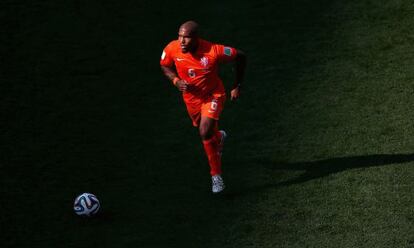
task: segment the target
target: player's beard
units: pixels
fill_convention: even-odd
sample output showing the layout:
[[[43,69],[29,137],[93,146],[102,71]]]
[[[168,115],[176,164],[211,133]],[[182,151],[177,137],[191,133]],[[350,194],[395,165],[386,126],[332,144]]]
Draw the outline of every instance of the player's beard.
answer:
[[[186,44],[188,45],[181,45],[180,44],[182,53],[188,53],[188,52],[192,53],[196,51],[198,46],[198,41],[194,41],[191,43]]]
[[[187,53],[188,51],[188,46],[181,46],[181,49],[182,53]]]

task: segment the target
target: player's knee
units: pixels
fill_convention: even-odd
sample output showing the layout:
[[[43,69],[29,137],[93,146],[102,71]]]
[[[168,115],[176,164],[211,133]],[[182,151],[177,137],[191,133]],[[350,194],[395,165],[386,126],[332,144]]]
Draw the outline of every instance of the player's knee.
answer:
[[[208,129],[208,126],[202,126],[204,125],[200,126],[199,131],[200,137],[201,135],[202,140],[207,140],[211,138],[212,137],[212,133],[209,127]]]

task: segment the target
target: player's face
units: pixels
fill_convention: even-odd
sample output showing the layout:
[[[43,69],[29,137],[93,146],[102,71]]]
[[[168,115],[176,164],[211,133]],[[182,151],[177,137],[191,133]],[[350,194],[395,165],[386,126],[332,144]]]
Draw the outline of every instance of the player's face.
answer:
[[[178,36],[178,40],[180,43],[180,45],[182,53],[185,53],[194,51],[196,47],[197,43],[197,37],[190,32],[189,30],[181,28],[179,31]]]

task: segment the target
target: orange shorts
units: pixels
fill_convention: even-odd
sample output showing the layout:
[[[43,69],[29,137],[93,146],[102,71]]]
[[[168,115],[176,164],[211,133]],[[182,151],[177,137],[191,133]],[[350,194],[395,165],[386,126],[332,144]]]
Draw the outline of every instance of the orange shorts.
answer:
[[[206,117],[213,118],[211,119],[219,120],[219,117],[223,109],[225,100],[225,95],[213,95],[207,98],[198,100],[196,101],[189,102],[185,102],[187,109],[189,115],[192,120],[193,126],[197,127],[199,125],[201,118],[201,116]]]

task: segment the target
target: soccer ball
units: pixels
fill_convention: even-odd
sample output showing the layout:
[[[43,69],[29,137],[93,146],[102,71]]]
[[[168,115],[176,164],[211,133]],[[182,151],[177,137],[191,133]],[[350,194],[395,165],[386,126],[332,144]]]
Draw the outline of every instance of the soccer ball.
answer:
[[[98,199],[94,194],[88,193],[84,193],[76,197],[73,208],[76,214],[80,216],[85,216],[89,217],[94,215],[99,211],[100,207],[100,203]]]

